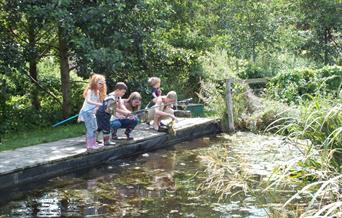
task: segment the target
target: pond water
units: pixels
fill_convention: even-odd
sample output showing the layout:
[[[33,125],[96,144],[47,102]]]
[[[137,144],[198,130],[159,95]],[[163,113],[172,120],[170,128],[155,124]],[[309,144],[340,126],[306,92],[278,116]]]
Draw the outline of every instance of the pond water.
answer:
[[[231,162],[234,166],[243,164],[247,172],[254,175],[256,181],[255,185],[269,174],[278,161],[282,161],[295,153],[282,144],[282,139],[277,137],[259,136],[248,133],[240,133],[233,136],[223,135],[212,138],[205,137],[189,142],[180,143],[169,149],[144,154],[118,162],[112,163],[88,170],[52,179],[46,182],[34,186],[33,190],[22,192],[16,191],[16,199],[0,206],[0,217],[267,217],[269,212],[270,204],[276,204],[283,198],[287,198],[290,193],[269,193],[260,195],[257,191],[252,194],[240,194],[219,200],[219,194],[198,187],[207,179],[207,165],[200,157],[215,146],[225,145],[229,151]]]

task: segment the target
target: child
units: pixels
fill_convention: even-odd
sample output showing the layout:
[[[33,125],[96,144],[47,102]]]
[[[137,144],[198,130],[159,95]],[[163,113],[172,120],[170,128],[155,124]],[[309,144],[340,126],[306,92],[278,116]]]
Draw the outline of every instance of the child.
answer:
[[[161,90],[160,88],[161,82],[160,78],[156,77],[152,77],[148,79],[148,82],[149,84],[152,88],[152,95],[153,99],[157,98],[157,97],[161,96]]]
[[[117,134],[117,130],[120,128],[124,128],[126,129],[124,133],[129,141],[133,139],[130,134],[136,126],[138,123],[138,118],[136,115],[132,115],[131,113],[140,109],[141,101],[141,95],[137,92],[132,92],[128,99],[120,99],[120,102],[118,106],[118,110],[116,112],[115,116],[113,116],[111,121],[112,135],[112,140],[114,140],[118,139]]]
[[[96,117],[98,125],[98,131],[102,131],[103,133],[103,137],[104,145],[111,145],[115,144],[110,141],[110,120],[111,116],[116,114],[119,111],[123,113],[126,112],[125,115],[129,115],[131,113],[128,111],[122,111],[120,104],[121,98],[125,93],[127,89],[127,88],[126,84],[122,82],[118,82],[115,86],[115,90],[111,93],[107,95],[103,103],[99,108],[96,114]]]
[[[97,108],[101,106],[106,94],[106,90],[105,77],[102,75],[96,74],[92,74],[90,78],[87,86],[84,91],[83,95],[85,99],[82,107],[79,114],[78,121],[84,121],[86,128],[86,144],[87,150],[96,149],[102,146],[96,143],[96,137],[97,123],[95,115]]]
[[[127,99],[123,99],[125,107],[130,111],[133,112],[140,110],[141,106],[142,97],[141,96],[139,92],[132,92]]]
[[[178,119],[174,116],[174,112],[171,106],[173,103],[177,102],[177,95],[175,91],[169,91],[166,96],[161,96],[157,98],[153,109],[148,112],[147,116],[147,121],[152,121],[153,119],[153,128],[158,131],[160,127],[161,123],[161,120],[165,119],[170,118],[173,120],[177,120]]]

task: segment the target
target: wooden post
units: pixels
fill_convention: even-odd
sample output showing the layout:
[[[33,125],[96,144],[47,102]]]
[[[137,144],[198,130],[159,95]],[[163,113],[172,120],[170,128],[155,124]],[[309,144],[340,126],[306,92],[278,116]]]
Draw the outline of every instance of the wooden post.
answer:
[[[233,80],[232,79],[228,79],[226,82],[226,103],[227,107],[228,125],[228,132],[231,133],[235,131],[234,125],[233,112],[233,108],[232,91],[232,85],[231,85]]]

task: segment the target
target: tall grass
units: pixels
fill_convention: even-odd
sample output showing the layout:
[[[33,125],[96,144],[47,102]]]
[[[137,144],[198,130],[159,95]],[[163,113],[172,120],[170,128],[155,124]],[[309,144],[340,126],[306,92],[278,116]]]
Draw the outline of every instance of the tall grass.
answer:
[[[283,214],[288,211],[293,209],[293,205],[299,204],[304,201],[304,210],[299,217],[340,217],[342,214],[342,176],[340,173],[340,169],[332,165],[330,161],[333,155],[333,150],[330,152],[317,152],[317,150],[310,149],[305,152],[305,155],[291,160],[282,164],[278,169],[277,173],[274,173],[269,180],[269,185],[264,189],[264,193],[270,190],[275,190],[295,185],[296,189],[296,193],[285,202],[278,213]]]
[[[271,124],[268,129],[278,129],[278,133],[285,134],[289,140],[295,140],[299,138],[308,139],[311,143],[306,146],[306,150],[303,157],[299,157],[288,162],[278,168],[281,169],[278,173],[273,175],[272,182],[265,190],[272,188],[278,188],[282,185],[287,184],[299,184],[301,189],[284,203],[283,208],[287,208],[292,203],[296,202],[304,197],[310,200],[306,206],[304,212],[300,217],[316,217],[320,216],[329,217],[342,217],[342,182],[341,169],[342,129],[342,104],[341,99],[326,99],[318,96],[312,98],[311,101],[303,101],[299,107],[300,111],[297,117],[287,117],[276,121]]]
[[[297,117],[287,117],[276,120],[269,126],[267,130],[278,129],[277,133],[287,135],[288,138],[293,139],[299,138],[308,139],[318,148],[337,149],[342,149],[342,103],[341,99],[327,99],[319,97],[312,97],[311,101],[303,101],[299,107],[300,112]]]
[[[296,193],[281,202],[282,208],[271,208],[272,213],[285,217],[291,214],[302,217],[342,217],[342,178],[341,174],[342,170],[341,164],[342,134],[342,108],[341,99],[329,99],[318,97],[312,97],[310,101],[303,101],[297,108],[296,113],[291,113],[283,112],[277,115],[278,119],[269,125],[267,130],[276,130],[276,132],[287,136],[286,141],[297,147],[303,154],[283,164],[277,168],[266,183],[254,183],[252,177],[242,170],[242,166],[236,166],[230,163],[230,155],[225,146],[218,147],[214,146],[207,154],[203,154],[202,161],[207,162],[207,177],[204,183],[198,188],[211,190],[220,195],[220,199],[229,196],[233,196],[239,193],[255,194],[256,189],[262,189],[265,194],[272,192],[276,193],[283,189],[288,190],[290,186]]]

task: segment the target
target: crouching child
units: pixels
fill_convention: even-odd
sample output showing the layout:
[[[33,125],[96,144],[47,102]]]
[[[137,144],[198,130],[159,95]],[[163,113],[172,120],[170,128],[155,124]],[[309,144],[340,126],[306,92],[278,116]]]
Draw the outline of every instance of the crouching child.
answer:
[[[111,120],[112,136],[112,140],[114,140],[118,139],[117,132],[119,128],[125,128],[125,132],[124,133],[126,136],[128,140],[132,140],[134,138],[130,135],[131,133],[138,123],[138,117],[136,113],[134,116],[134,112],[140,109],[141,103],[141,95],[137,92],[132,92],[128,99],[120,99],[115,116],[113,116]]]
[[[103,103],[99,108],[96,113],[96,117],[97,121],[98,129],[97,128],[98,133],[103,133],[103,141],[104,145],[111,145],[115,144],[110,141],[110,119],[112,115],[115,115],[117,110],[121,111],[120,110],[120,104],[121,98],[125,93],[127,89],[127,86],[122,82],[118,82],[115,86],[115,90],[107,95],[103,102]]]

